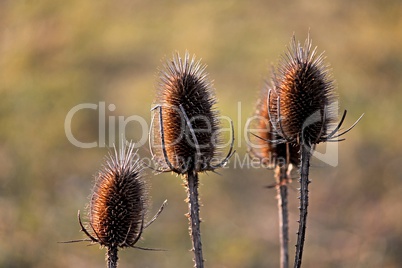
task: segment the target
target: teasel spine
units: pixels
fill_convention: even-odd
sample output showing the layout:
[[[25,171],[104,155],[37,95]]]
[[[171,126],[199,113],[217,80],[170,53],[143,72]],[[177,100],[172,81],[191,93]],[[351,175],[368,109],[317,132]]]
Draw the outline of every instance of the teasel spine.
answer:
[[[110,268],[116,268],[118,263],[118,247],[116,246],[110,246],[108,247],[107,248],[107,254],[106,252],[107,257],[106,262],[107,260],[107,267]]]
[[[288,175],[287,177],[288,172],[286,167],[277,167],[275,170],[275,177],[277,184],[276,188],[277,192],[278,208],[279,235],[280,247],[280,268],[289,268],[289,252],[288,248],[289,240],[289,228],[288,205],[288,191],[287,187]]]
[[[299,225],[297,236],[296,250],[294,267],[301,267],[302,262],[302,258],[304,250],[305,237],[307,224],[307,220],[309,200],[309,191],[308,187],[311,182],[309,179],[309,172],[311,153],[312,155],[311,147],[307,147],[301,144],[301,156],[300,179],[300,204],[299,208],[300,212]]]
[[[155,153],[151,145],[150,149],[154,157],[159,163],[163,163],[161,168],[157,168],[155,172],[174,172],[183,176],[187,195],[190,236],[192,240],[195,267],[199,268],[204,267],[200,227],[198,186],[199,186],[198,172],[213,171],[217,168],[225,166],[232,154],[234,140],[232,140],[231,148],[225,159],[219,163],[212,163],[213,159],[219,154],[216,146],[220,143],[218,114],[214,107],[216,99],[212,91],[212,83],[208,81],[208,76],[205,70],[206,66],[195,60],[195,55],[190,59],[189,53],[186,52],[183,60],[178,53],[174,54],[173,59],[167,62],[160,74],[160,81],[156,101],[157,105],[152,109],[158,116],[159,131],[155,132],[153,123],[151,127],[155,133],[150,136],[150,144],[153,135],[160,139],[161,149]]]
[[[199,216],[199,212],[200,208],[199,203],[199,195],[198,191],[199,181],[198,174],[195,172],[188,172],[185,178],[185,185],[187,182],[186,188],[187,196],[187,200],[189,212],[188,216],[190,225],[189,230],[193,242],[194,260],[196,267],[203,267],[204,259],[203,260],[202,246],[200,226],[201,220]]]

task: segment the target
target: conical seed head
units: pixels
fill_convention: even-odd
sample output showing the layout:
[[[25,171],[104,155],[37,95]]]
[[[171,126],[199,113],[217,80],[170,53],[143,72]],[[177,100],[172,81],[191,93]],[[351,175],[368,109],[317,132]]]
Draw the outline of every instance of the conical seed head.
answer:
[[[333,106],[336,100],[333,82],[328,72],[328,66],[323,63],[324,58],[322,54],[316,55],[316,49],[311,50],[311,40],[307,39],[303,47],[293,38],[288,52],[282,60],[278,69],[278,73],[274,75],[273,80],[274,89],[271,94],[270,103],[273,121],[275,122],[275,127],[279,129],[279,133],[281,137],[293,142],[303,142],[307,144],[315,144],[320,142],[327,132],[329,125],[336,121],[337,116],[334,111]]]
[[[208,80],[205,70],[206,66],[192,58],[186,53],[184,59],[177,53],[166,65],[160,76],[160,83],[157,95],[156,103],[160,105],[162,114],[164,138],[168,159],[179,173],[191,170],[200,171],[205,170],[213,158],[217,156],[217,146],[220,141],[218,130],[219,128],[218,114],[214,107],[216,100],[213,91],[212,85]],[[165,160],[160,152],[156,155],[158,162],[163,163]],[[156,140],[160,141],[160,129],[154,129],[154,133],[158,135]],[[199,169],[195,170],[197,165],[196,161],[200,165]],[[160,128],[159,124],[155,124],[156,128]]]
[[[98,239],[100,245],[108,247],[123,247],[132,246],[141,229],[141,224],[147,210],[147,205],[148,199],[146,183],[142,173],[142,167],[136,154],[133,150],[133,143],[126,149],[124,145],[118,153],[115,148],[115,154],[110,153],[106,160],[104,167],[98,174],[93,192],[91,197],[89,211],[90,226],[93,231],[93,236]]]
[[[253,140],[253,144],[257,145],[253,149],[265,160],[273,161],[272,162],[273,165],[283,164],[284,163],[291,164],[298,166],[300,161],[299,152],[299,148],[293,144],[289,144],[288,150],[285,143],[276,144],[275,141],[281,138],[278,134],[276,130],[273,126],[270,119],[270,112],[271,112],[268,108],[268,94],[270,90],[270,85],[266,82],[260,93],[260,97],[257,102],[255,115],[257,119],[256,126],[252,128],[256,130],[255,136],[259,136]]]

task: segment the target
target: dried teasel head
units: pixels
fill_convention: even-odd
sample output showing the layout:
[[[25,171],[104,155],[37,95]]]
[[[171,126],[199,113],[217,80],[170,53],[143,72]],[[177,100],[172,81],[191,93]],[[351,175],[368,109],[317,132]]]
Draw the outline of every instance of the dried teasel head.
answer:
[[[130,142],[127,148],[123,139],[122,146],[119,151],[114,147],[114,153],[110,152],[102,169],[97,176],[94,188],[90,200],[88,217],[89,221],[85,227],[81,219],[80,213],[78,210],[78,219],[82,232],[89,238],[83,239],[66,241],[61,243],[71,243],[87,241],[94,243],[98,243],[101,247],[107,247],[106,259],[108,267],[117,267],[119,248],[131,247],[144,250],[160,250],[141,247],[135,245],[141,237],[143,230],[152,224],[162,212],[167,201],[164,202],[158,212],[148,223],[144,224],[144,220],[148,207],[148,197],[147,186],[143,174],[143,165],[138,156],[134,151],[134,144]]]
[[[266,82],[260,93],[260,97],[257,101],[255,113],[252,119],[252,123],[253,133],[251,133],[254,137],[251,143],[250,141],[249,150],[251,154],[261,159],[265,165],[269,164],[272,168],[278,165],[286,165],[291,164],[294,166],[299,166],[300,160],[299,147],[294,144],[288,143],[278,143],[272,142],[280,139],[280,138],[271,123],[268,110],[268,93],[270,89],[270,85]]]
[[[212,163],[219,155],[218,148],[221,142],[219,127],[218,113],[214,106],[216,103],[212,85],[205,70],[206,66],[202,65],[200,61],[197,62],[194,55],[191,59],[187,51],[182,59],[178,53],[174,55],[172,60],[167,62],[160,74],[160,83],[158,88],[156,101],[157,105],[154,109],[159,108],[159,120],[155,123],[153,131],[156,137],[154,141],[159,141],[160,150],[157,150],[154,156],[159,163],[163,163],[165,171],[173,171],[177,173],[182,174],[192,171],[196,172],[212,170],[225,164],[226,160],[216,165]]]
[[[312,41],[308,37],[303,46],[293,37],[289,49],[286,55],[282,60],[272,80],[273,87],[268,94],[270,120],[276,132],[283,141],[311,145],[328,140],[328,130],[331,124],[335,122],[337,117],[334,107],[336,100],[333,81],[328,72],[328,66],[323,63],[324,58],[323,54],[317,55],[316,48],[312,49]]]
[[[144,218],[147,212],[147,205],[148,199],[147,186],[143,174],[143,168],[138,156],[134,151],[134,144],[132,143],[126,148],[123,141],[122,147],[118,153],[115,147],[114,154],[110,152],[102,169],[98,174],[89,205],[89,221],[88,228],[84,228],[80,220],[82,230],[92,241],[108,248],[114,248],[133,247],[141,236],[144,226]]]

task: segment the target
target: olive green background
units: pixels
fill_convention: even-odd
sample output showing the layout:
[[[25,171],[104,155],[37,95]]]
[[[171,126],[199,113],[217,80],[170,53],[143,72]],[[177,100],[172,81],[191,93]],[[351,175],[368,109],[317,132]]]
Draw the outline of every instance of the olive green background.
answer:
[[[253,112],[259,89],[286,48],[294,32],[303,43],[309,32],[319,52],[324,51],[336,82],[341,108],[348,110],[345,126],[351,125],[363,112],[366,116],[339,146],[339,162],[336,168],[314,159],[311,170],[311,196],[303,267],[400,267],[402,243],[402,137],[401,111],[402,93],[402,3],[398,1],[144,1],[45,1],[4,1],[0,3],[0,267],[104,267],[104,250],[85,244],[57,244],[58,241],[83,238],[76,218],[77,210],[84,211],[93,185],[93,177],[100,167],[108,149],[104,147],[85,149],[74,146],[66,137],[64,127],[65,118],[70,109],[81,103],[114,104],[117,109],[107,112],[107,119],[114,118],[138,115],[150,122],[150,110],[155,94],[159,66],[177,50],[182,54],[187,50],[208,65],[207,70],[214,83],[220,114],[233,118],[236,130],[236,148],[239,159],[243,159],[247,149],[243,130],[246,120]],[[276,190],[263,187],[274,183],[272,171],[259,168],[235,167],[233,161],[219,174],[202,174],[200,192],[203,205],[201,209],[203,249],[207,267],[221,268],[278,267],[279,259]],[[153,202],[150,214],[155,213],[162,201],[168,198],[168,205],[156,222],[144,232],[140,246],[168,249],[166,252],[151,252],[129,249],[120,252],[120,267],[192,267],[191,243],[188,236],[185,197],[181,179],[171,174],[153,175],[149,169],[147,173]],[[85,109],[73,116],[72,131],[77,139],[86,142],[98,141],[98,110]],[[290,187],[290,256],[293,261],[298,213],[297,172]],[[142,134],[141,124],[130,122],[126,129],[127,138],[138,142]],[[138,150],[143,157],[149,157],[148,144]]]

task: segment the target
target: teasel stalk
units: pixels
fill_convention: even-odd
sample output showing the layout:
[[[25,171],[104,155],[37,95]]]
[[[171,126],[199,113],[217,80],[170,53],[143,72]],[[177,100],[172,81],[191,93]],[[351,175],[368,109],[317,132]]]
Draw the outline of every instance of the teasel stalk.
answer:
[[[334,141],[341,141],[340,137],[350,131],[358,122],[362,116],[348,129],[339,134],[338,131],[342,125],[346,115],[346,109],[337,126],[330,131],[337,119],[336,108],[337,99],[334,90],[333,80],[329,73],[328,65],[324,64],[324,54],[317,55],[316,48],[312,49],[312,40],[308,37],[303,46],[297,41],[294,35],[287,52],[273,77],[273,87],[268,93],[268,112],[271,124],[279,138],[272,141],[273,144],[296,144],[300,149],[300,215],[294,267],[301,267],[305,238],[309,199],[308,193],[310,159],[316,145],[321,142]]]
[[[189,228],[193,247],[195,267],[199,268],[204,267],[200,227],[198,186],[199,182],[198,173],[212,171],[225,165],[233,153],[234,138],[232,133],[231,149],[223,161],[216,163],[215,159],[220,156],[219,147],[221,143],[219,128],[218,112],[213,108],[216,103],[212,85],[205,70],[206,66],[195,60],[195,55],[191,59],[187,51],[182,59],[178,53],[174,54],[173,59],[167,62],[160,74],[160,82],[157,93],[156,101],[157,105],[152,110],[159,120],[152,120],[150,136],[150,149],[158,165],[157,172],[173,172],[182,176],[187,194]],[[159,144],[154,144],[155,140]]]
[[[254,132],[250,133],[258,139],[251,141],[248,148],[250,156],[259,158],[262,164],[268,168],[275,169],[275,178],[276,184],[273,186],[267,186],[267,188],[275,187],[277,191],[278,211],[279,234],[280,254],[280,268],[289,268],[289,252],[288,248],[289,238],[288,198],[288,185],[291,181],[290,174],[293,166],[298,166],[300,161],[299,156],[299,147],[292,144],[286,143],[275,144],[271,142],[278,138],[271,124],[268,112],[268,93],[271,87],[267,81],[260,93],[260,97],[257,102],[256,109],[253,117],[249,118],[249,123],[254,123],[252,127]]]
[[[88,217],[89,221],[86,225],[81,221],[80,211],[78,211],[78,220],[82,231],[88,238],[84,239],[67,241],[63,243],[67,243],[87,241],[107,248],[106,256],[107,266],[109,268],[117,267],[118,259],[118,249],[128,247],[145,250],[160,250],[135,246],[140,239],[144,229],[151,225],[161,213],[164,208],[166,200],[162,205],[156,215],[147,223],[145,223],[145,217],[147,213],[149,200],[148,188],[143,171],[143,166],[138,155],[134,150],[134,144],[130,142],[126,148],[125,141],[122,141],[122,145],[119,151],[114,146],[114,152],[109,152],[104,165],[96,177],[95,185],[90,198]]]

